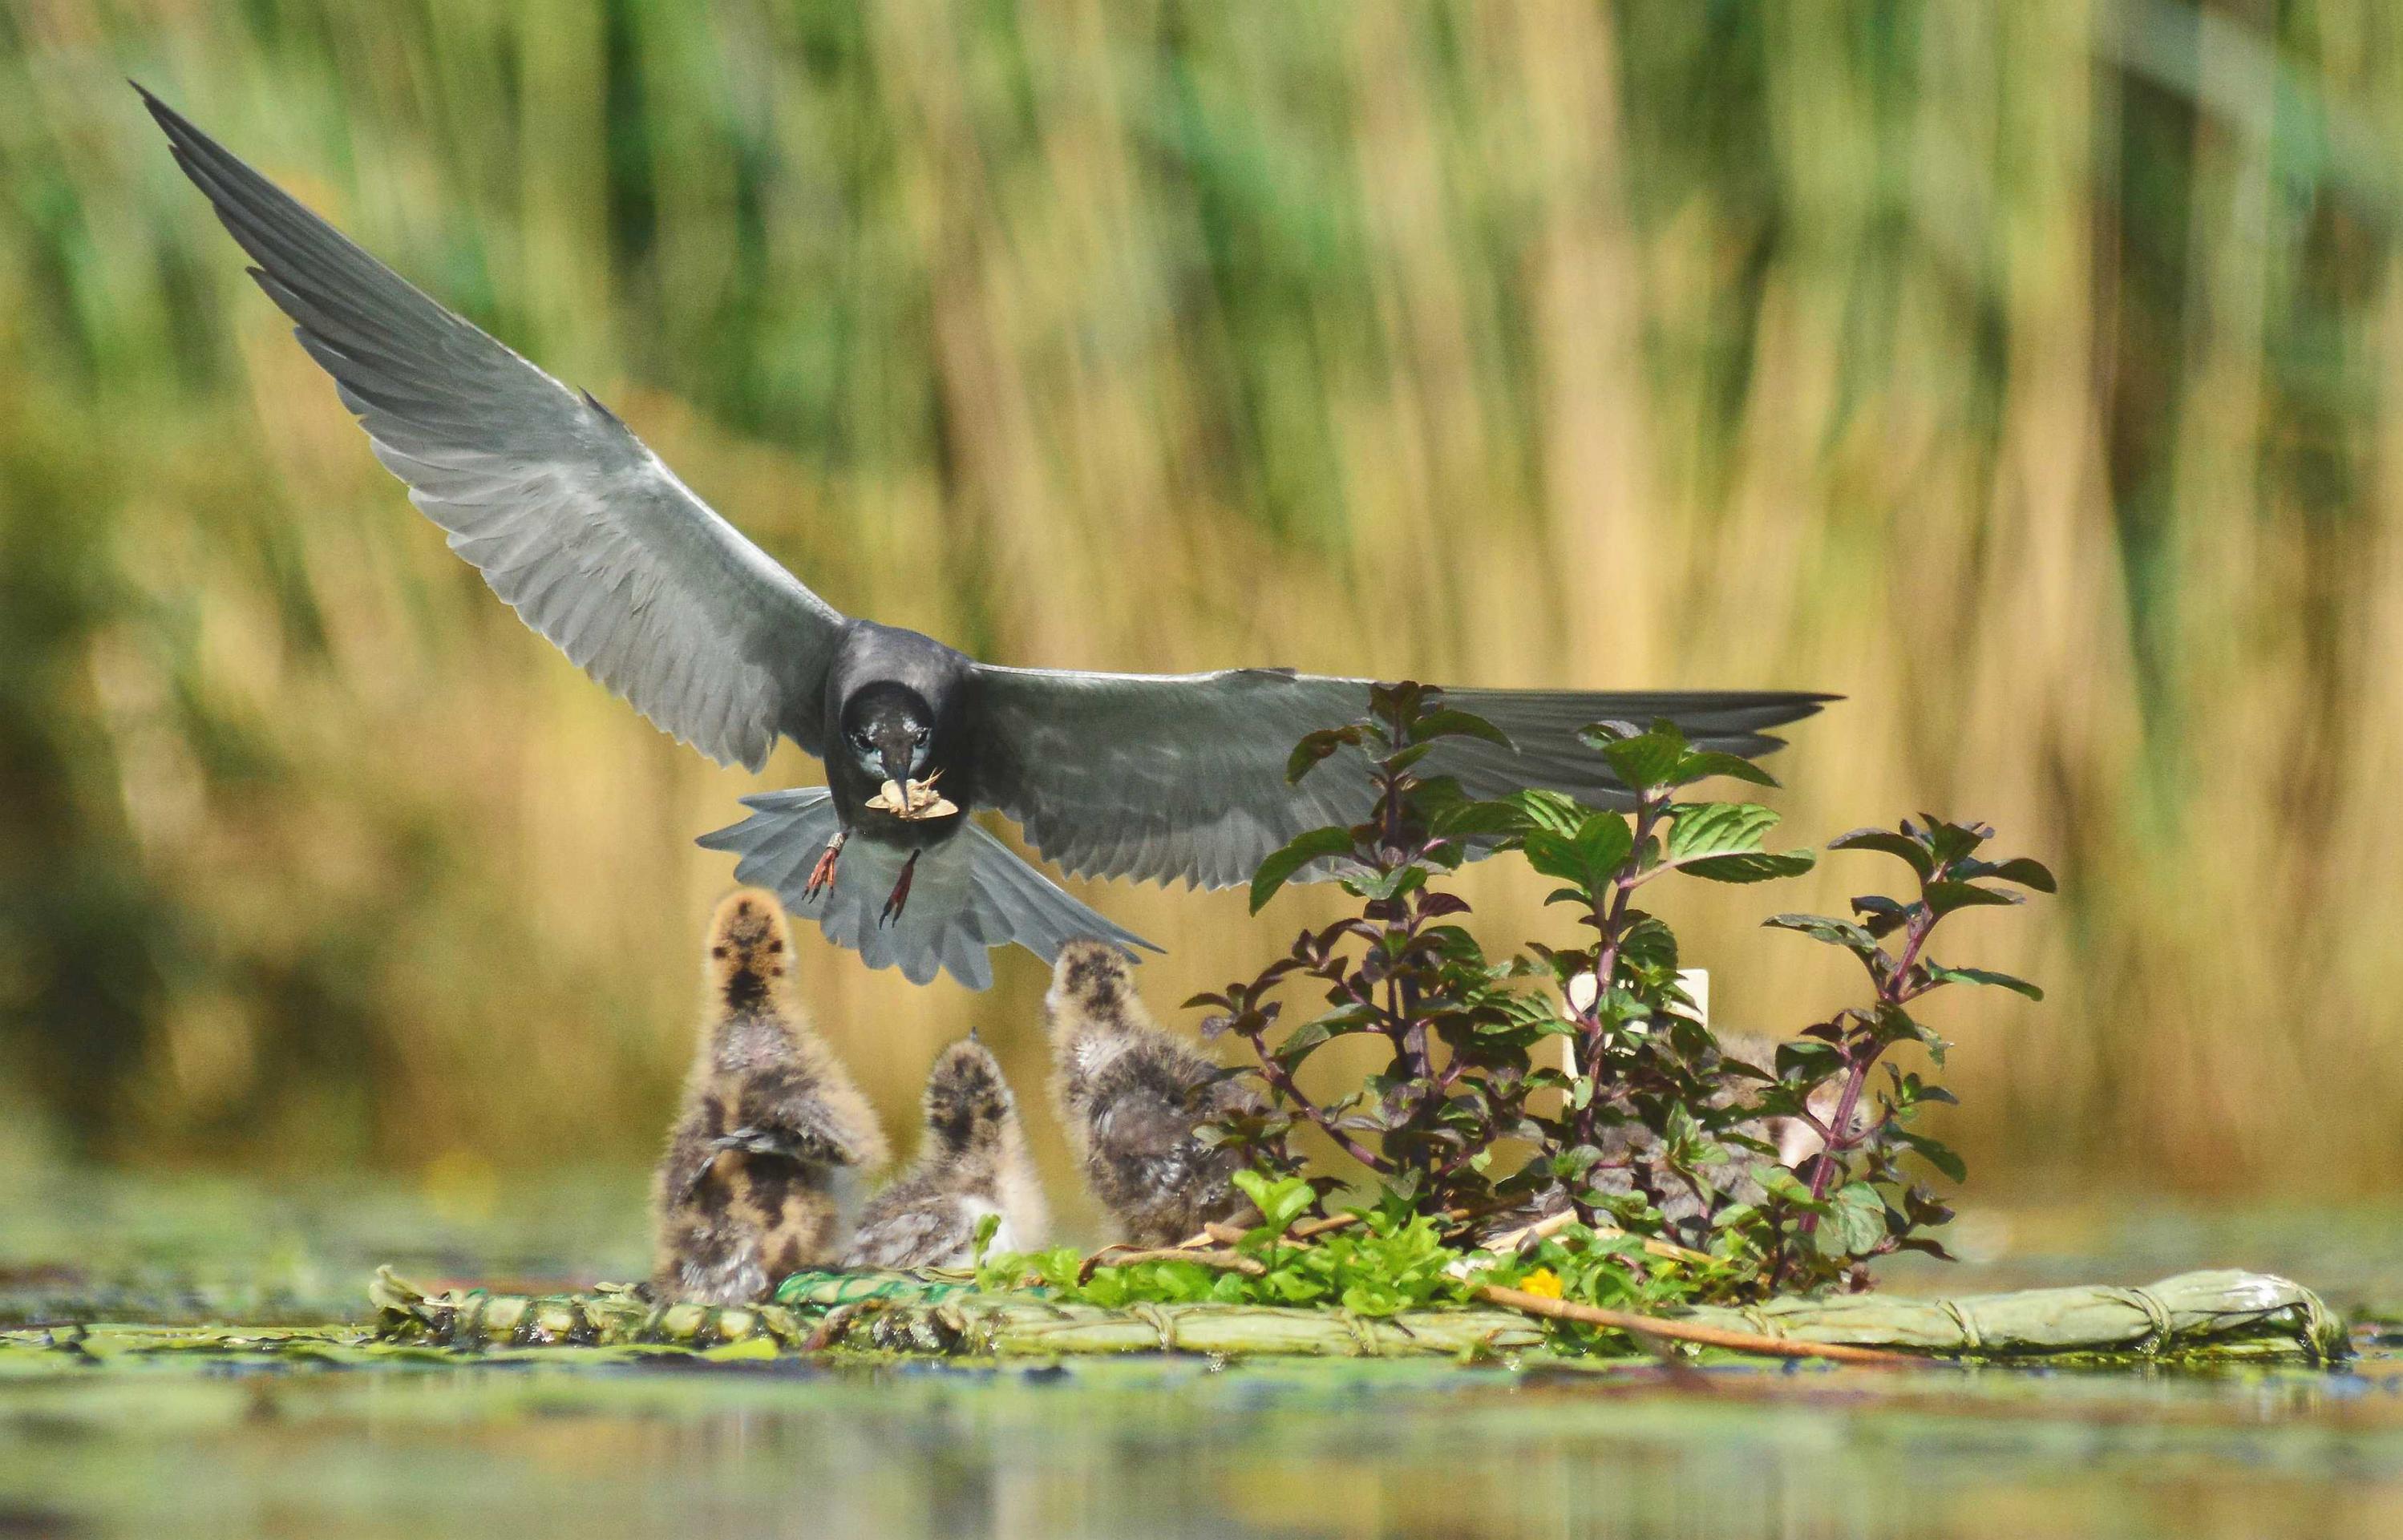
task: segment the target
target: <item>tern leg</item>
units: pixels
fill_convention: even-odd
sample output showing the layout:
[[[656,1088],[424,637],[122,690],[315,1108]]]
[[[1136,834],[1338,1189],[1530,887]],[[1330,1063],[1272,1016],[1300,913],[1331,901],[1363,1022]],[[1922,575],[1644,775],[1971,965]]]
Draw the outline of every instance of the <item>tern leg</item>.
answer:
[[[906,862],[880,916],[880,926],[888,924],[901,915],[906,905],[919,852],[913,850]]]
[[[805,902],[815,897],[832,883],[836,875],[838,860],[849,834],[848,829],[840,829],[831,839],[818,858],[804,888],[803,898]]]

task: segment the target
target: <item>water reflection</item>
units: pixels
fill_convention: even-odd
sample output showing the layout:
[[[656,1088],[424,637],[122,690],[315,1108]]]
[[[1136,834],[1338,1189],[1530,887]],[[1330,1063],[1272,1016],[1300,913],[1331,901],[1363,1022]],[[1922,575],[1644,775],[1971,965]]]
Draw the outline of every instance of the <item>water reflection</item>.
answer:
[[[1652,1369],[1515,1379],[1500,1371],[1405,1364],[1212,1368],[1199,1362],[1083,1366],[1069,1371],[829,1370],[810,1366],[574,1371],[536,1367],[291,1373],[258,1387],[210,1372],[112,1392],[97,1379],[8,1385],[0,1398],[0,1495],[21,1511],[81,1514],[105,1529],[420,1534],[470,1527],[618,1533],[767,1533],[803,1535],[1708,1535],[2384,1534],[2403,1532],[2403,1365],[2385,1355],[2351,1377],[2288,1373],[2117,1376],[1715,1370],[1673,1382]]]

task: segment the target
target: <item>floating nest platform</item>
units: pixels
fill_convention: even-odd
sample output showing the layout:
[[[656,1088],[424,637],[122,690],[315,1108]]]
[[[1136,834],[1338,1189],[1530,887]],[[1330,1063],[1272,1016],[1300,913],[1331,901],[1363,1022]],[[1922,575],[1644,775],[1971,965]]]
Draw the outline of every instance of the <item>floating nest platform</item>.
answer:
[[[1081,1354],[1179,1353],[1219,1356],[1410,1357],[1503,1360],[1578,1355],[1548,1324],[1517,1311],[1479,1306],[1367,1315],[1340,1310],[1189,1303],[1108,1309],[1020,1292],[978,1291],[964,1276],[939,1273],[809,1272],[786,1280],[775,1303],[743,1308],[652,1302],[629,1286],[539,1297],[472,1291],[427,1294],[382,1269],[372,1288],[381,1339],[462,1352],[563,1346],[637,1346],[744,1357],[839,1351],[982,1359],[1050,1359]],[[2275,1275],[2220,1270],[2185,1273],[2140,1287],[2078,1286],[1933,1299],[1875,1295],[1781,1298],[1750,1308],[1697,1308],[1664,1319],[1809,1344],[1874,1349],[1922,1359],[1998,1364],[2337,1363],[2349,1353],[2343,1323],[2312,1290]]]

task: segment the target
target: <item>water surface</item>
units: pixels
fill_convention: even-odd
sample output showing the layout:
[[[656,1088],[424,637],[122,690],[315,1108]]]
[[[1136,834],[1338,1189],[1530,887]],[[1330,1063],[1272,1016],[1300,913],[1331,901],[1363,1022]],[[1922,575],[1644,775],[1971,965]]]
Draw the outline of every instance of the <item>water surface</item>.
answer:
[[[763,1364],[359,1361],[335,1351],[134,1354],[78,1351],[63,1326],[57,1351],[16,1354],[0,1373],[0,1533],[949,1535],[1367,1535],[2403,1534],[2403,1358],[2368,1330],[2352,1370],[2111,1373],[1637,1367],[1533,1372],[1420,1363],[1214,1365],[1193,1360],[1013,1368]],[[549,1183],[507,1200],[394,1189],[267,1191],[219,1182],[49,1179],[0,1221],[0,1306],[12,1319],[313,1322],[361,1315],[366,1270],[387,1258],[422,1277],[499,1276],[536,1283],[628,1275],[640,1267],[639,1183],[610,1175]],[[1900,1288],[2148,1278],[2206,1263],[2284,1264],[2353,1311],[2386,1310],[2403,1292],[2403,1211],[2246,1214],[2152,1204],[1971,1211],[1969,1266],[1901,1271]]]

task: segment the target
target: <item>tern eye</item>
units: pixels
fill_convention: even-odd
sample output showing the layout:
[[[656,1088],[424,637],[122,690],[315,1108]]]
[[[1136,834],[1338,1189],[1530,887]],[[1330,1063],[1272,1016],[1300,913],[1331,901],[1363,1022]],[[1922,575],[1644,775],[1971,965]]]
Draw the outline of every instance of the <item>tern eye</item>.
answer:
[[[855,746],[863,751],[871,749],[875,746],[871,736],[864,730],[855,730],[851,735],[852,741]]]
[[[928,742],[930,735],[930,729],[924,728],[918,728],[913,734],[913,742],[917,744],[922,745]]]

